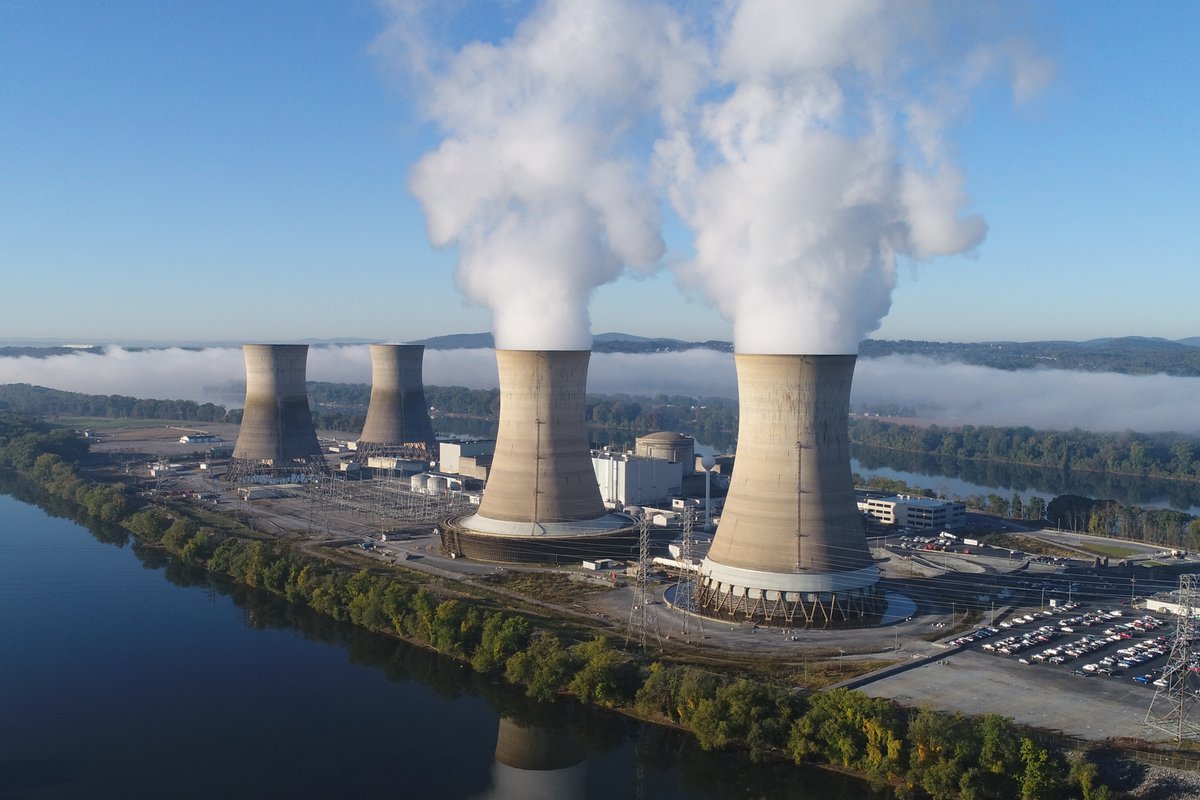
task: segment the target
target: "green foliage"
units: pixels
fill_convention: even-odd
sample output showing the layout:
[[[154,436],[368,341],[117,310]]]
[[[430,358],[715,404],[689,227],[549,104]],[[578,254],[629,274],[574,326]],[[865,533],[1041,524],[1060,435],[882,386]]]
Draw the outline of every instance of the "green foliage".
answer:
[[[735,744],[747,747],[752,760],[759,761],[764,759],[769,751],[781,749],[785,745],[795,706],[788,692],[745,679],[739,679],[719,686],[712,696],[700,698],[690,715],[689,724],[701,747],[705,749],[725,748]]]
[[[494,612],[485,618],[480,638],[480,642],[471,658],[472,668],[481,673],[494,673],[504,668],[509,658],[526,647],[532,634],[532,629],[528,621],[524,617],[506,616],[499,612]]]
[[[572,647],[572,655],[580,665],[568,687],[582,702],[593,703],[607,707],[615,707],[626,704],[632,698],[634,689],[632,685],[634,676],[628,662],[619,651],[613,649],[608,638],[598,635],[593,640]]]
[[[506,676],[508,680],[525,686],[527,696],[540,701],[552,701],[567,685],[573,676],[575,667],[571,654],[564,648],[556,635],[543,631],[535,634],[526,649],[511,655],[506,664]]]
[[[13,411],[35,415],[211,421],[229,421],[226,409],[222,406],[185,400],[167,400],[145,399],[119,395],[93,395],[64,391],[26,384],[0,385],[0,403],[6,403]]]
[[[797,763],[814,756],[845,767],[861,769],[873,777],[891,778],[902,774],[904,769],[904,717],[891,702],[844,689],[835,689],[812,696],[806,710],[791,727],[788,740],[788,750]]]
[[[1178,434],[1103,433],[1074,429],[1067,431],[1040,431],[1027,427],[964,426],[957,428],[945,428],[937,425],[923,427],[887,422],[874,418],[853,418],[850,422],[850,438],[855,443],[894,450],[941,455],[964,459],[996,461],[1057,469],[1134,475],[1195,481],[1200,479],[1200,463],[1195,456],[1200,440]]]
[[[1053,797],[1063,780],[1063,772],[1061,760],[1044,747],[1027,738],[1023,738],[1020,743],[1020,754],[1023,767],[1020,783],[1021,797],[1025,800],[1040,800]]]

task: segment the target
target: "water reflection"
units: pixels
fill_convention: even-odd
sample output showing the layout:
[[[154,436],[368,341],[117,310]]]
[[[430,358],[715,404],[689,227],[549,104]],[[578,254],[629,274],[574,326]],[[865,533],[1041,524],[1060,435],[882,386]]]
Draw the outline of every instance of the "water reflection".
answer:
[[[587,752],[581,743],[563,731],[519,724],[510,717],[500,717],[491,785],[487,792],[479,796],[481,800],[581,800],[587,796]]]
[[[962,497],[995,493],[1007,498],[1016,492],[1025,501],[1036,495],[1048,500],[1060,494],[1074,494],[1092,498],[1115,500],[1122,505],[1149,508],[1171,508],[1193,514],[1200,514],[1200,484],[1122,475],[1094,473],[963,459],[950,456],[912,453],[852,445],[852,469],[865,477],[876,474],[903,480],[912,486],[931,489],[941,494]]]

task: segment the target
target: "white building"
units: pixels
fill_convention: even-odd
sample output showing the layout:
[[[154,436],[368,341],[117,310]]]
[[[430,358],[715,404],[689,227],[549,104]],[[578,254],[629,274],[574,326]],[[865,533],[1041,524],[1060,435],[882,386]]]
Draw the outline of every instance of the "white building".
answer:
[[[923,530],[952,530],[966,526],[966,505],[959,502],[901,494],[889,497],[871,498],[859,502],[859,509],[884,524]]]
[[[603,500],[607,507],[619,509],[633,505],[642,505],[660,500],[665,500],[681,492],[683,473],[683,463],[638,456],[632,454],[606,451],[592,451],[592,463]]]
[[[461,440],[439,442],[439,472],[478,478],[485,481],[496,444],[495,440]]]

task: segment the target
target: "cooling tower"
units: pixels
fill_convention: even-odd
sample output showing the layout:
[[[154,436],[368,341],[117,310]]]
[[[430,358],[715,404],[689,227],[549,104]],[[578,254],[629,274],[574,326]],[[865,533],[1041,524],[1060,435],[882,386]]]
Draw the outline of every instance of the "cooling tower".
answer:
[[[638,549],[633,519],[605,511],[592,465],[585,424],[587,369],[590,351],[537,351],[497,350],[500,391],[500,416],[494,456],[478,514],[449,519],[442,528],[443,549],[454,555],[493,561],[535,561],[556,563],[598,557],[624,557]]]
[[[874,620],[881,610],[878,571],[871,558],[855,496],[849,456],[848,429],[849,397],[856,355],[735,355],[738,378],[740,417],[736,459],[725,507],[708,556],[703,563],[697,595],[699,608],[708,615],[791,626],[863,624]]]
[[[325,469],[325,463],[314,428],[307,398],[306,373],[307,345],[285,345],[247,344],[243,347],[246,368],[246,396],[243,416],[233,453],[229,476],[236,479],[258,476],[284,479]]]
[[[422,367],[424,345],[371,344],[370,349],[372,365],[372,386],[368,412],[358,446],[359,458],[364,462],[372,455],[399,455],[417,458],[431,458],[436,452],[436,441],[423,390]]]

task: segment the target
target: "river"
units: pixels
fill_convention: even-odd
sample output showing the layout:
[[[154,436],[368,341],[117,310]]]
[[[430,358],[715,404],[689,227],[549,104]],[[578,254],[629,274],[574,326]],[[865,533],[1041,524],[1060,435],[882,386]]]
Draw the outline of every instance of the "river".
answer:
[[[0,798],[493,798],[715,798],[774,797],[808,800],[873,796],[866,784],[827,772],[784,764],[754,765],[737,755],[702,753],[688,736],[569,703],[534,704],[507,685],[482,679],[449,659],[321,617],[265,594],[227,584],[127,541],[119,531],[89,529],[28,502],[28,489],[0,496]]]

